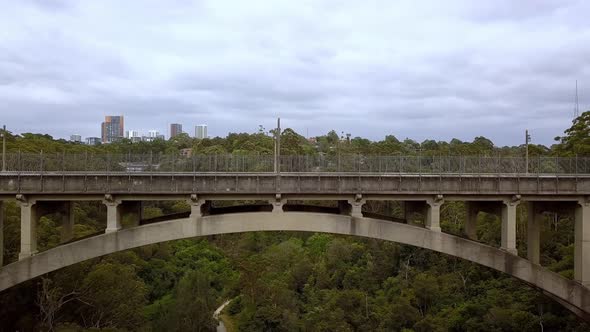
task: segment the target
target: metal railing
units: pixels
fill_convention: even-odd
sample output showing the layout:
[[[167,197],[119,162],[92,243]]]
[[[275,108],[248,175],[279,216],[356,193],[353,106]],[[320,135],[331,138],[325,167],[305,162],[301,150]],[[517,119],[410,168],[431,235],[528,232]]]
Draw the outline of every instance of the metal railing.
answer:
[[[332,172],[353,173],[379,173],[383,174],[400,173],[425,174],[565,174],[590,174],[590,157],[530,157],[527,164],[525,157],[461,156],[405,156],[319,155],[297,155],[293,156],[280,156],[280,173],[306,173]],[[31,173],[133,173],[140,172],[163,173],[246,172],[253,173],[274,172],[274,155],[197,155],[189,157],[174,155],[152,154],[88,154],[6,153],[6,172]]]

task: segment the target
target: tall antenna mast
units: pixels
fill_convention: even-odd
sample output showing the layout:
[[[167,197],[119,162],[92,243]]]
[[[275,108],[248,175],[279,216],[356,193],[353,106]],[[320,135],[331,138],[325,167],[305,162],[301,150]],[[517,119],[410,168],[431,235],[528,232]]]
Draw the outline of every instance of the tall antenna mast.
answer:
[[[578,93],[578,82],[576,79],[575,101],[574,115],[574,119],[575,118],[579,117],[579,110]]]

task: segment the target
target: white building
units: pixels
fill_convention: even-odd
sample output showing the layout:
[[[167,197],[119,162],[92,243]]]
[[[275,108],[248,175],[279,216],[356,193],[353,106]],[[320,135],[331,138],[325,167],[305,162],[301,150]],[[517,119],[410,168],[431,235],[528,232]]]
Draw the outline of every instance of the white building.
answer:
[[[206,124],[203,124],[195,126],[195,138],[199,139],[203,139],[208,137],[207,134],[207,126]]]
[[[139,131],[133,130],[128,130],[130,131],[126,131],[125,137],[129,139],[133,139],[135,137],[142,137],[139,135]]]
[[[86,144],[89,145],[100,145],[101,143],[101,138],[97,137],[87,137],[86,140]]]
[[[148,133],[148,137],[152,138],[156,138],[160,135],[158,130],[149,130]]]
[[[81,135],[74,134],[70,136],[70,141],[78,143],[82,142],[82,138]]]

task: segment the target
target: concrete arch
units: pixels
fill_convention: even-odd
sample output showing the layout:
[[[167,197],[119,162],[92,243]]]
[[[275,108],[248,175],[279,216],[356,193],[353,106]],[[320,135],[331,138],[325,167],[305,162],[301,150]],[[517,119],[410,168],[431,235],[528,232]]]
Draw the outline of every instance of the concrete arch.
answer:
[[[385,240],[432,250],[467,260],[503,272],[528,283],[549,295],[586,320],[590,312],[590,290],[579,283],[565,278],[527,260],[490,246],[456,236],[405,224],[369,218],[332,214],[301,212],[253,212],[204,216],[196,219],[188,218],[179,219],[145,225],[104,234],[60,246],[5,266],[0,269],[0,291],[52,271],[93,258],[150,244],[193,237],[221,234],[260,231],[300,231],[328,233],[359,236]]]

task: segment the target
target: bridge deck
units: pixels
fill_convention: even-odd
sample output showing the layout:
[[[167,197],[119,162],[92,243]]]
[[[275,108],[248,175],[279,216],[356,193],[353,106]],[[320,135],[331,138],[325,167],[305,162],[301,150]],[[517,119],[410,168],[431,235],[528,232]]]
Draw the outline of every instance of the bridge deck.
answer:
[[[276,193],[295,194],[404,194],[507,195],[590,195],[590,174],[460,174],[450,173],[430,174],[408,173],[392,173],[298,172],[294,173],[212,172],[73,172],[1,172],[0,177],[0,194],[8,195],[23,194],[124,194],[128,193],[141,194],[202,194],[206,193],[247,194],[272,194]]]

